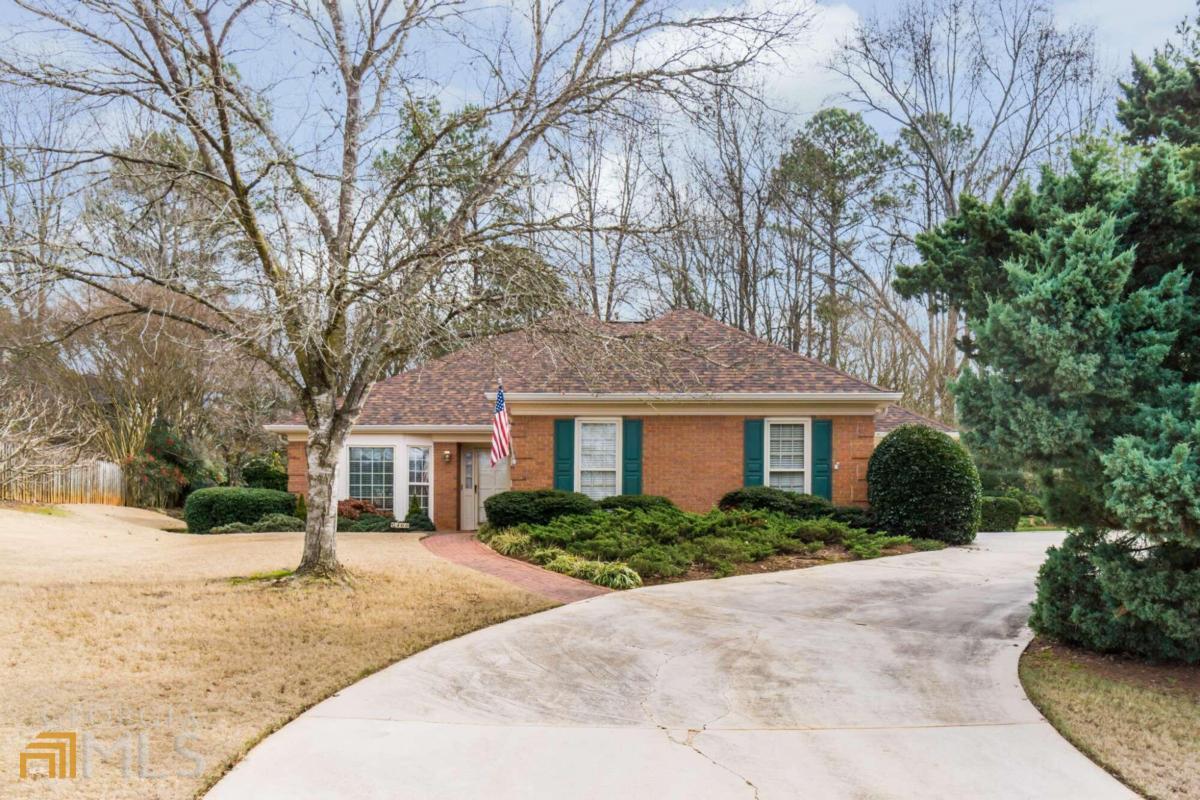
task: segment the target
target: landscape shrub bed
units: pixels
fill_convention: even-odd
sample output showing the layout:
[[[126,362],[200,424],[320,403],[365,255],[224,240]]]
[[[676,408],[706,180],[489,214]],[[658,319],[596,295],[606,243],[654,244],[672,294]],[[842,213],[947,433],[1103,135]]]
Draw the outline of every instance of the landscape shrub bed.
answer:
[[[1021,502],[1011,497],[992,497],[986,496],[981,499],[981,512],[980,531],[1016,531],[1019,525],[1022,512]]]
[[[586,574],[597,566],[579,566],[579,560],[626,567],[642,579],[671,579],[698,567],[718,576],[733,574],[738,564],[760,561],[780,554],[813,554],[829,546],[841,547],[856,558],[877,558],[885,549],[910,543],[909,537],[872,533],[829,518],[795,519],[772,511],[736,509],[714,510],[705,514],[687,513],[673,507],[656,504],[646,508],[597,510],[589,513],[557,517],[544,524],[523,524],[507,528],[493,524],[480,533],[480,537],[501,554],[527,559],[552,569],[599,582]],[[627,575],[619,568],[598,572],[605,580],[624,582]]]
[[[296,507],[296,498],[287,492],[268,489],[258,489],[238,487],[211,487],[192,492],[185,501],[184,516],[189,533],[206,533],[219,526],[226,526],[230,523],[242,523],[252,525],[268,514],[291,515]]]

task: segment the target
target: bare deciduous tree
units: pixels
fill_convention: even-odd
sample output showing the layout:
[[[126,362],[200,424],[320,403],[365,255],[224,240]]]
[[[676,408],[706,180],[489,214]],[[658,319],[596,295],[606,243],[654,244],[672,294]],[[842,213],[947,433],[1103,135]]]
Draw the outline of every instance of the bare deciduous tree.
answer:
[[[333,485],[338,453],[380,372],[423,351],[458,318],[485,306],[502,311],[517,298],[541,293],[543,272],[513,268],[474,291],[471,267],[491,252],[557,221],[510,213],[505,197],[523,181],[549,130],[570,130],[632,93],[685,94],[695,86],[721,84],[786,31],[793,17],[753,11],[699,13],[652,0],[491,6],[440,0],[266,0],[186,2],[167,0],[16,0],[40,33],[69,46],[61,51],[15,47],[0,55],[0,73],[11,88],[49,91],[76,111],[75,124],[95,123],[87,144],[68,152],[76,180],[89,181],[92,165],[119,163],[163,196],[190,193],[193,201],[211,203],[214,227],[233,221],[239,245],[204,267],[163,272],[104,248],[82,227],[48,253],[17,243],[8,247],[29,263],[111,295],[131,308],[189,325],[245,348],[292,390],[308,424],[309,515],[300,575],[338,576]],[[124,145],[154,131],[188,143],[177,150],[132,150]],[[448,112],[437,103],[452,81],[471,101]],[[124,286],[158,286],[165,297],[149,304]],[[134,127],[114,140],[112,120]],[[430,68],[435,51],[446,67]]]
[[[905,173],[916,189],[908,216],[896,233],[910,240],[955,214],[962,194],[985,198],[1006,194],[1033,167],[1058,156],[1072,137],[1092,126],[1103,100],[1095,87],[1099,85],[1091,30],[1058,27],[1052,9],[1040,0],[911,0],[887,15],[866,18],[844,44],[832,67],[853,85],[848,99],[900,129],[905,155]],[[951,420],[954,402],[946,387],[962,365],[955,343],[965,324],[956,308],[945,307],[936,296],[926,296],[924,320],[911,333],[926,339],[920,353],[925,361],[927,407]]]

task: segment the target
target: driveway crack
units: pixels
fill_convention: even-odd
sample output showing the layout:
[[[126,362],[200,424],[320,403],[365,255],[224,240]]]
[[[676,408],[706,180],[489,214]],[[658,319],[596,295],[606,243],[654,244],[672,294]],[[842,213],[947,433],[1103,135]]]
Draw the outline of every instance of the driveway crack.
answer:
[[[671,743],[688,748],[715,766],[727,772],[742,781],[753,793],[755,800],[760,798],[759,788],[746,776],[729,766],[720,762],[696,746],[695,739],[705,731],[701,729],[689,728],[684,740],[680,740],[671,735],[671,731],[664,726],[658,725]]]

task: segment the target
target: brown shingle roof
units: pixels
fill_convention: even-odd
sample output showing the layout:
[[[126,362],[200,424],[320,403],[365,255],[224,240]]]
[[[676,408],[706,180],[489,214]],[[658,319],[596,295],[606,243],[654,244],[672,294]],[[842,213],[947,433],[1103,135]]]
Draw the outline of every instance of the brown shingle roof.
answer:
[[[357,423],[363,425],[490,424],[491,406],[484,393],[495,391],[497,378],[502,379],[506,393],[669,393],[880,392],[885,391],[814,360],[781,348],[694,311],[676,310],[642,323],[603,323],[577,316],[535,329],[494,336],[376,384]]]
[[[909,424],[922,425],[949,434],[958,433],[955,428],[937,420],[893,404],[875,418],[875,428],[877,436],[888,433],[902,425]]]

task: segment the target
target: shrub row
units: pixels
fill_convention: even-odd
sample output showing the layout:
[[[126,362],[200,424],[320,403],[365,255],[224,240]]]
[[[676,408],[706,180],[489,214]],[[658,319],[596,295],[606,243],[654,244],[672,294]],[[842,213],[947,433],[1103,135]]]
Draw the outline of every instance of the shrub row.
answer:
[[[597,502],[580,493],[549,489],[545,490],[515,490],[499,493],[488,498],[484,504],[489,524],[499,529],[525,524],[545,524],[560,516],[584,514],[597,510],[676,508],[673,502],[664,497],[653,495],[620,495],[607,497]]]
[[[875,531],[879,530],[874,515],[870,510],[856,506],[836,506],[823,497],[786,491],[775,488],[759,486],[737,489],[725,494],[718,503],[719,509],[752,509],[776,512],[799,520],[810,519],[831,518],[850,527]]]
[[[206,533],[216,527],[236,523],[253,524],[268,514],[275,514],[291,516],[296,507],[296,498],[287,492],[274,490],[236,487],[211,487],[192,492],[185,501],[184,516],[189,532]]]

